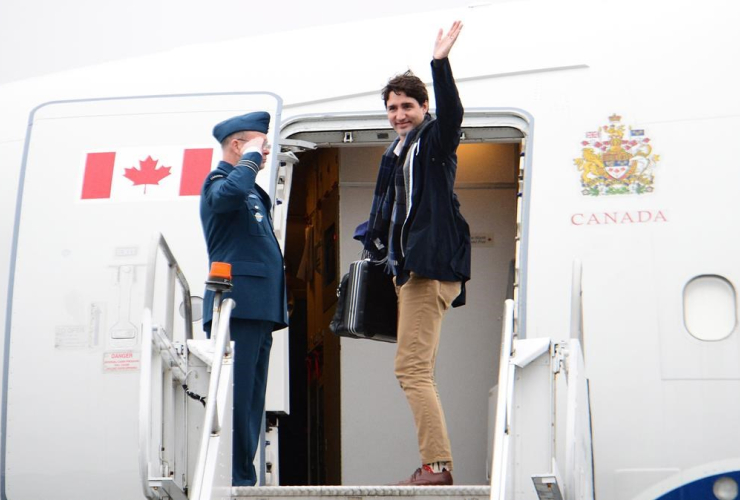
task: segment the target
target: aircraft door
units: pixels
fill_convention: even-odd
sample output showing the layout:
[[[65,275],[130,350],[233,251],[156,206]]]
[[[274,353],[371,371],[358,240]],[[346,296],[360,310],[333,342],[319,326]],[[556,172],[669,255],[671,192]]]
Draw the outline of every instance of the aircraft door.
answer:
[[[116,499],[141,498],[137,459],[138,385],[141,348],[141,318],[148,247],[154,232],[165,235],[195,295],[202,295],[208,261],[199,218],[199,196],[203,179],[221,158],[220,148],[211,135],[212,126],[228,117],[261,109],[271,113],[270,142],[277,145],[282,102],[278,96],[266,92],[89,100],[52,103],[40,106],[32,113],[22,173],[11,276],[11,294],[6,336],[6,402],[3,408],[4,496],[16,500],[48,497],[90,499],[115,490]],[[276,332],[270,371],[286,377],[284,332]],[[277,153],[258,177],[258,183],[274,196],[277,182]],[[271,399],[275,411],[283,411],[288,395],[283,393]],[[167,334],[183,337],[182,319],[176,317],[175,331]],[[195,338],[205,336],[197,324]],[[162,287],[154,291],[164,298],[166,290]],[[284,391],[271,385],[267,391]]]

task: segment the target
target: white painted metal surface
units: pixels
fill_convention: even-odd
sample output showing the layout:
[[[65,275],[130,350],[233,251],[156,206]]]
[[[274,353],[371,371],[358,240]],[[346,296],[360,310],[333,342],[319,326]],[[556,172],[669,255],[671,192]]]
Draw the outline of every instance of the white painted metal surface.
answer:
[[[564,466],[565,482],[565,499],[570,500],[590,500],[594,498],[594,479],[591,430],[591,413],[589,405],[588,382],[586,378],[584,360],[580,343],[577,339],[570,339],[567,344],[567,401],[565,443],[565,462]]]
[[[589,397],[580,342],[575,338],[554,345],[549,338],[514,339],[513,328],[503,332],[502,358],[499,385],[491,481],[491,499],[533,499],[556,498],[561,493],[566,500],[588,500],[594,498]],[[513,304],[507,301],[507,312],[514,310]],[[513,321],[513,316],[505,315]]]
[[[498,399],[496,409],[496,420],[494,434],[494,444],[491,476],[491,487],[490,496],[491,500],[503,500],[513,498],[511,475],[514,471],[510,471],[511,464],[512,430],[513,393],[514,389],[515,366],[509,362],[512,352],[514,336],[514,300],[505,301],[504,318],[502,325],[502,336],[501,359],[499,366],[498,387]]]
[[[20,165],[29,109],[45,101],[113,95],[227,91],[250,84],[283,95],[287,117],[382,110],[377,93],[387,76],[410,67],[428,81],[429,33],[460,16],[467,26],[451,57],[466,108],[517,107],[535,118],[526,141],[532,152],[522,161],[530,190],[522,195],[530,211],[522,223],[526,244],[526,330],[517,333],[527,338],[567,336],[574,317],[570,299],[573,260],[583,262],[583,344],[593,412],[597,495],[600,500],[631,498],[667,481],[678,484],[693,473],[708,474],[714,461],[731,461],[740,437],[740,363],[740,336],[736,325],[727,336],[708,342],[694,337],[686,330],[683,290],[696,276],[717,275],[737,287],[740,213],[736,206],[740,172],[728,158],[740,132],[739,71],[730,61],[738,60],[737,4],[722,1],[665,3],[624,0],[617,8],[604,2],[527,0],[495,3],[474,9],[424,13],[394,20],[405,29],[403,38],[378,36],[385,27],[366,21],[314,31],[248,39],[235,44],[191,48],[6,86],[0,89],[0,152],[4,165]],[[79,165],[79,156],[66,160],[70,145],[48,134],[41,143],[29,142],[31,156],[43,153],[40,170],[25,177],[30,186],[21,203],[35,205],[23,215],[19,237],[28,247],[19,258],[41,262],[43,281],[18,270],[12,277],[14,297],[26,297],[27,304],[14,303],[6,344],[6,407],[5,494],[17,499],[33,485],[35,495],[50,495],[66,481],[99,491],[135,474],[135,457],[93,445],[71,447],[68,442],[83,435],[100,444],[105,436],[132,433],[107,424],[79,384],[58,384],[60,372],[84,382],[99,374],[102,350],[73,349],[80,325],[93,325],[106,314],[112,327],[119,304],[118,286],[140,287],[140,282],[129,278],[136,264],[127,241],[113,243],[113,231],[128,232],[126,223],[106,224],[108,212],[101,204],[94,214],[79,216],[53,198],[52,188],[69,188],[69,165]],[[574,163],[614,114],[628,130],[644,131],[656,156],[653,191],[609,195],[583,194],[582,174]],[[246,46],[270,47],[275,53],[288,54],[300,47],[302,53],[322,56],[291,58],[291,74],[314,75],[318,67],[331,78],[286,78],[282,60],[267,60],[259,75],[237,66],[231,79],[217,77],[229,56]],[[124,415],[136,399],[124,389],[126,374],[106,376],[95,394],[113,395],[108,410]],[[87,246],[109,239],[106,255],[121,254],[91,267],[72,265],[63,250]],[[62,283],[98,283],[105,295],[99,300],[63,292],[47,278],[57,275]],[[21,167],[5,169],[1,214],[11,214]],[[132,146],[118,128],[100,126],[74,138],[95,136],[123,149]],[[377,436],[368,432],[368,441],[348,439],[344,457],[360,455]],[[26,368],[34,359],[45,359],[53,386],[39,382],[38,371]],[[85,409],[85,418],[68,411],[56,411],[52,422],[41,421],[49,405]],[[376,366],[390,356],[370,347],[360,368]],[[27,220],[54,222],[53,231],[25,232]],[[334,64],[336,40],[352,41],[352,57],[341,51]],[[5,241],[10,241],[14,219],[9,215],[0,222]],[[205,126],[181,131],[202,138],[210,134]],[[406,409],[400,400],[387,420],[396,421]],[[34,313],[31,296],[45,304],[44,317]],[[28,333],[15,335],[13,328],[20,314]],[[42,429],[41,435],[13,430],[24,424]],[[146,139],[153,142],[169,132],[149,129]],[[193,247],[200,237],[175,242],[176,248]],[[445,366],[468,367],[463,356],[449,360]],[[75,247],[68,220],[82,233]],[[141,495],[138,487],[122,486],[121,494]],[[5,264],[15,260],[7,246],[0,254]],[[55,334],[67,348],[63,354],[53,347]],[[387,452],[396,442],[381,442],[385,455],[402,455]],[[22,419],[18,408],[28,409],[32,419]],[[60,450],[48,447],[52,433]],[[118,264],[104,279],[109,261]],[[44,322],[57,317],[58,330]],[[79,300],[91,307],[81,314]],[[407,465],[388,462],[394,471]]]
[[[210,379],[206,404],[192,486],[188,497],[193,500],[229,499],[231,484],[231,456],[232,448],[231,429],[232,413],[233,357],[225,355],[228,347],[231,352],[234,347],[229,334],[229,320],[231,311],[235,304],[232,299],[226,299],[221,303],[219,323],[215,335],[216,341],[211,358],[205,362],[210,368]]]
[[[155,370],[160,370],[159,359],[154,366],[153,361],[152,348],[142,350],[139,394],[138,447],[139,479],[144,495],[148,499],[156,498],[156,494],[152,489],[148,480],[152,476],[151,457],[156,455],[157,449],[152,447],[154,427],[152,425],[152,408],[153,404],[152,375]],[[152,326],[151,309],[145,308],[142,313],[142,346],[152,346]]]
[[[578,259],[573,260],[573,267],[571,289],[571,306],[570,329],[570,338],[578,339],[581,344],[583,344],[583,303],[582,296],[583,292],[582,287],[582,262]]]
[[[112,487],[123,498],[135,498],[140,494],[136,430],[141,359],[141,318],[145,296],[144,279],[150,236],[155,230],[165,233],[172,247],[189,250],[179,257],[181,269],[200,290],[207,271],[207,260],[198,215],[198,190],[184,191],[187,149],[214,150],[209,138],[211,125],[228,116],[258,108],[269,110],[276,121],[280,115],[280,100],[269,94],[231,94],[223,95],[128,99],[58,103],[40,107],[33,115],[24,167],[10,315],[6,333],[9,361],[5,431],[5,494],[15,499],[54,495],[84,497]],[[183,296],[174,290],[166,265],[157,272],[153,322],[178,333],[185,341],[183,319],[166,319],[168,296],[179,304]],[[93,155],[105,155],[116,160],[103,166],[112,167],[93,198],[89,194]],[[272,371],[287,370],[287,344],[276,334]],[[289,395],[273,391],[274,410],[282,410]],[[206,173],[218,159],[215,151],[198,165]],[[39,378],[35,361],[41,357],[48,372],[47,382]],[[91,487],[81,494],[77,486],[83,481]],[[267,188],[274,164],[262,180]],[[174,435],[169,431],[160,438],[169,443]],[[195,337],[204,338],[199,326]],[[43,305],[43,315],[33,304]]]

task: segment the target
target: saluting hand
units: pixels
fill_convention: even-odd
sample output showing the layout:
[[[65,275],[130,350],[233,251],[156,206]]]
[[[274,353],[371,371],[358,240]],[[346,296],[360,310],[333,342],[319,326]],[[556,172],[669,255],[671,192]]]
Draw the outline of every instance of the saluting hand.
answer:
[[[261,136],[259,137],[255,137],[245,142],[241,150],[242,156],[246,150],[250,148],[256,148],[261,152],[263,151],[263,147],[267,139]]]
[[[267,138],[262,136],[258,136],[251,139],[245,142],[240,152],[243,156],[246,151],[250,148],[258,150],[262,156],[262,161],[259,167],[260,171],[265,167],[266,163],[266,158],[270,151],[267,142]]]
[[[439,30],[435,43],[433,55],[433,59],[442,59],[447,57],[459,34],[463,26],[461,21],[455,20],[452,25],[446,36],[443,36],[443,29]]]

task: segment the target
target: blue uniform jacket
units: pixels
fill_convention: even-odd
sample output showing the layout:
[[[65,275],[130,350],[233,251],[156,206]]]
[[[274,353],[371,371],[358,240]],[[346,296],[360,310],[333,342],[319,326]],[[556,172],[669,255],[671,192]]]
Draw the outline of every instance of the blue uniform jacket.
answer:
[[[215,261],[232,264],[233,288],[223,298],[232,298],[237,303],[231,317],[270,321],[275,324],[275,331],[288,325],[287,304],[283,256],[273,230],[271,215],[271,201],[268,194],[255,183],[256,175],[252,168],[241,166],[236,168],[223,160],[205,179],[201,194],[200,214],[209,256],[209,264]],[[211,321],[214,293],[207,290],[204,297],[204,325]],[[261,161],[260,153],[248,153],[242,158],[252,160],[259,165]]]

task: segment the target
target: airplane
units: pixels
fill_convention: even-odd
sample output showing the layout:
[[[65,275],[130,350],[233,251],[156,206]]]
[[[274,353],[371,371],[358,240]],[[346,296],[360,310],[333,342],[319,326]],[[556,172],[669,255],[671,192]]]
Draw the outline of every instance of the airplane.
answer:
[[[0,158],[4,164],[0,215],[3,321],[2,498],[239,498],[407,496],[512,499],[735,499],[740,479],[740,335],[737,318],[737,211],[732,206],[739,174],[725,150],[740,133],[737,20],[740,8],[731,2],[608,2],[517,0],[305,29],[195,46],[0,85]],[[393,374],[393,344],[335,337],[329,330],[339,279],[361,252],[352,231],[367,218],[380,156],[393,139],[379,92],[390,76],[411,69],[428,83],[433,37],[457,18],[466,26],[449,57],[465,108],[456,189],[473,238],[473,269],[466,306],[449,311],[444,323],[436,376],[452,440],[456,486],[430,492],[386,486],[404,478],[418,463],[413,422]],[[195,316],[209,270],[197,212],[198,182],[219,158],[209,129],[222,118],[257,109],[270,110],[273,156],[258,180],[273,196],[275,230],[284,252],[292,302],[291,327],[277,334],[271,364],[260,487],[228,489],[228,438],[217,442],[209,471],[198,469],[212,410],[228,432],[228,394],[207,410],[180,388],[203,395],[217,371],[228,387],[229,370],[198,350],[208,343]],[[259,46],[259,64],[250,64],[247,49]]]

